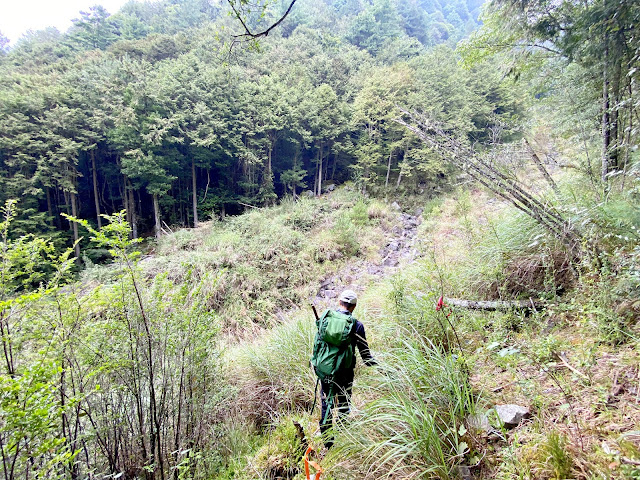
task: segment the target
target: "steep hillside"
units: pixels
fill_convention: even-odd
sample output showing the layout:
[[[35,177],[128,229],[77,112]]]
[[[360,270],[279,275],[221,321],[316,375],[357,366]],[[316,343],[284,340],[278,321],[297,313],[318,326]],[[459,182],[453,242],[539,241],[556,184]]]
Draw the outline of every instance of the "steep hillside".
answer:
[[[259,444],[241,442],[242,458],[231,454],[229,466],[235,478],[281,475],[300,478],[299,443],[291,420],[300,422],[313,445],[324,455],[321,462],[329,478],[380,477],[488,478],[636,478],[640,441],[636,426],[639,420],[637,295],[628,289],[630,255],[618,257],[615,276],[604,273],[575,277],[567,273],[561,246],[547,241],[531,221],[480,190],[459,191],[452,196],[422,205],[422,221],[412,242],[416,253],[401,260],[398,270],[379,270],[358,285],[362,294],[355,315],[365,323],[370,343],[381,366],[374,369],[359,369],[354,387],[353,412],[337,434],[337,446],[325,454],[317,431],[318,411],[308,414],[313,401],[314,376],[307,365],[314,334],[311,311],[289,312],[288,320],[260,339],[236,345],[230,352],[232,376],[240,391],[235,423],[247,418],[261,433]],[[466,300],[513,299],[520,295],[529,300],[521,307],[486,312],[448,306],[453,297]],[[525,413],[512,424],[505,424],[505,405],[516,405]],[[347,262],[341,269],[352,274],[358,262]],[[244,438],[254,438],[250,427],[243,425]],[[445,295],[444,307],[438,308],[438,296]],[[393,239],[383,250],[396,249]],[[336,288],[324,282],[321,288]]]

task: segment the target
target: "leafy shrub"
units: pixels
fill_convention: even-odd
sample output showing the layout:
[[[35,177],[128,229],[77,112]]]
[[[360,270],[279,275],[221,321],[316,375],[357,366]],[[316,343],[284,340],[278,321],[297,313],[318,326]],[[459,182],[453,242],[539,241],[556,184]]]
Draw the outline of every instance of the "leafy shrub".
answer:
[[[582,277],[580,285],[580,291],[569,305],[564,305],[565,309],[583,319],[599,334],[601,340],[612,345],[619,345],[629,340],[632,335],[632,328],[635,323],[632,309],[620,308],[621,303],[629,298],[616,288],[618,280],[614,277],[605,274]]]
[[[556,360],[556,356],[566,347],[566,343],[562,339],[555,335],[547,335],[532,343],[531,346],[531,352],[535,360],[540,363],[547,363]]]
[[[349,213],[349,217],[355,226],[365,226],[369,224],[369,218],[368,209],[367,205],[364,200],[359,200],[352,208]]]

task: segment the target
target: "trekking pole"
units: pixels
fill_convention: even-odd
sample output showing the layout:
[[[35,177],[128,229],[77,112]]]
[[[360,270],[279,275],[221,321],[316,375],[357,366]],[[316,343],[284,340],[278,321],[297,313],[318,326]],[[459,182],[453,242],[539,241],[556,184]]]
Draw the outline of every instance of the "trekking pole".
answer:
[[[312,415],[317,402],[317,388],[320,381],[319,377],[318,376],[314,390],[314,400],[311,411]],[[318,324],[320,319],[315,306],[314,304],[311,304],[311,307],[315,316],[317,324]]]

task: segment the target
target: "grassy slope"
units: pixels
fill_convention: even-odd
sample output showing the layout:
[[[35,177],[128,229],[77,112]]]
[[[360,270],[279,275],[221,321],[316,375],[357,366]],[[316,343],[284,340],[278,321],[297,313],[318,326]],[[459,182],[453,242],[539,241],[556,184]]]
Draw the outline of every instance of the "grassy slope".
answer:
[[[625,339],[624,344],[613,347],[609,333],[602,329],[603,323],[614,320],[607,317],[606,310],[614,307],[612,299],[607,297],[606,289],[614,287],[604,277],[579,279],[576,290],[561,298],[551,298],[547,309],[528,316],[515,312],[506,314],[453,313],[473,370],[471,384],[480,399],[480,412],[497,404],[514,403],[531,407],[533,417],[515,430],[504,432],[505,440],[481,432],[469,441],[485,458],[476,473],[483,478],[623,478],[640,473],[627,460],[638,457],[640,413],[638,404],[639,368],[638,337]],[[467,213],[461,216],[449,214],[459,209],[460,201],[446,201],[439,221],[435,223],[430,235],[441,250],[440,264],[445,264],[443,275],[456,281],[448,287],[458,294],[477,291],[477,262],[487,267],[486,251],[494,252],[495,242],[477,241],[475,237],[479,226],[486,232],[505,227],[510,220],[501,214],[495,203],[488,210],[485,196],[475,191]],[[453,242],[445,241],[452,230],[464,233]],[[464,272],[473,274],[461,282],[459,275]],[[507,245],[511,236],[501,242]]]
[[[381,262],[381,251],[400,224],[399,214],[383,202],[363,198],[355,192],[343,189],[320,199],[303,199],[176,233],[161,240],[155,254],[140,262],[147,277],[165,272],[173,280],[200,278],[211,272],[218,279],[202,291],[209,307],[219,312],[226,333],[225,376],[234,393],[222,419],[214,452],[204,452],[212,478],[252,478],[302,475],[297,438],[290,419],[299,420],[315,446],[321,446],[316,435],[318,408],[310,415],[315,378],[307,366],[315,331],[307,302],[314,298],[324,278],[347,279],[362,293],[355,315],[366,324],[370,344],[382,367],[358,370],[353,401],[357,411],[337,434],[337,447],[323,461],[327,479],[393,477],[456,478],[458,464],[470,465],[474,478],[628,478],[638,474],[639,423],[638,330],[620,310],[627,306],[614,270],[568,278],[558,245],[543,236],[534,223],[479,191],[460,191],[441,200],[412,200],[412,208],[424,207],[424,220],[417,233],[420,258],[374,276],[363,274],[361,266]],[[527,317],[518,312],[482,313],[457,310],[447,317],[434,309],[440,294],[471,299],[542,295],[548,307]],[[482,415],[498,403],[518,403],[532,408],[532,418],[512,431],[502,430],[488,415],[498,431],[475,430],[468,415]],[[86,272],[86,277],[107,275],[105,268]]]
[[[455,478],[457,462],[474,466],[471,471],[478,478],[625,478],[638,473],[631,464],[638,459],[638,339],[626,338],[622,345],[614,346],[606,329],[606,310],[614,305],[603,297],[611,286],[603,275],[573,280],[578,288],[562,298],[548,294],[549,307],[526,318],[521,312],[494,313],[454,312],[450,315],[470,369],[471,400],[465,386],[454,333],[434,309],[438,294],[480,299],[502,292],[531,292],[512,278],[525,275],[534,288],[563,277],[547,273],[542,281],[533,274],[532,256],[553,265],[556,245],[530,245],[537,227],[481,192],[461,192],[442,202],[429,202],[420,232],[422,260],[404,266],[394,275],[369,280],[355,314],[366,324],[371,346],[382,364],[382,371],[362,368],[356,379],[354,404],[359,413],[338,436],[339,448],[322,461],[330,478],[375,477],[385,474],[401,479],[415,475]],[[291,416],[300,420],[309,435],[316,429],[317,409],[312,418],[306,412],[313,398],[314,376],[306,366],[314,332],[310,314],[302,310],[255,342],[244,342],[233,349],[233,374],[241,394],[236,414],[243,417],[254,415],[276,427],[275,433],[261,437],[262,447],[247,451],[246,466],[233,476],[274,474],[296,445],[290,425]],[[532,418],[515,429],[492,434],[470,427],[467,415],[489,413],[492,406],[502,403],[517,403],[532,408]],[[289,474],[297,472],[294,460]]]

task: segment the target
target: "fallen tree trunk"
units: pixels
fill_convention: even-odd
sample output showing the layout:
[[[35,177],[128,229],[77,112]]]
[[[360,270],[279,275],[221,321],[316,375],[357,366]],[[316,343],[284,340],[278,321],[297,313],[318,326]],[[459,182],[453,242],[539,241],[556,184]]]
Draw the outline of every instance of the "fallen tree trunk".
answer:
[[[535,302],[531,300],[494,301],[476,301],[451,298],[445,298],[444,303],[450,306],[462,308],[493,311],[498,310],[525,309],[535,309],[544,305],[541,301]]]
[[[535,311],[539,308],[543,308],[546,304],[544,301],[531,299],[527,300],[495,301],[479,301],[451,298],[445,297],[443,300],[445,306],[450,306],[469,309],[491,311],[501,310],[500,311],[515,309],[526,309]],[[424,293],[418,293],[414,295],[421,298],[426,295]]]

